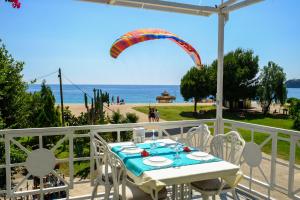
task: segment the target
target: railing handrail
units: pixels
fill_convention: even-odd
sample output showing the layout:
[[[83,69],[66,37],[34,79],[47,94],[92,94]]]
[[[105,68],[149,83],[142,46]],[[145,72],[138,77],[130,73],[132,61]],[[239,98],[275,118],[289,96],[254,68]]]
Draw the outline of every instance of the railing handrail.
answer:
[[[225,123],[229,123],[240,126],[238,127],[241,128],[248,128],[249,130],[249,126],[251,128],[260,129],[269,132],[277,132],[286,134],[293,135],[297,137],[300,137],[300,131],[293,130],[280,128],[274,127],[263,125],[256,124],[245,122],[238,121],[227,119],[223,119],[224,124]]]
[[[134,123],[114,124],[92,125],[75,126],[55,127],[34,128],[14,129],[6,129],[0,130],[0,134],[19,133],[32,133],[41,132],[45,130],[47,130],[48,133],[53,132],[62,132],[62,134],[66,132],[80,130],[93,130],[102,129],[110,131],[110,129],[135,128],[133,127],[141,126],[145,127],[150,126],[157,126],[164,127],[177,125],[181,125],[188,126],[197,123],[215,122],[215,119],[201,119],[199,120],[187,120],[177,121],[155,122],[146,122]]]
[[[64,132],[80,130],[92,130],[103,129],[109,131],[112,129],[133,128],[139,126],[147,127],[148,126],[158,126],[162,127],[176,125],[183,125],[187,126],[190,124],[210,122],[214,122],[215,120],[214,118],[212,119],[188,120],[177,121],[157,122],[143,122],[137,123],[115,124],[93,125],[74,126],[58,127],[33,128],[17,129],[6,129],[0,130],[0,134],[19,133],[31,133],[40,132],[46,130],[48,133],[53,132],[61,132],[62,135]],[[261,129],[265,131],[274,132],[274,131],[291,135],[298,136],[300,137],[300,131],[293,130],[274,127],[264,125],[260,125],[247,122],[244,122],[227,119],[223,119],[224,123],[230,123],[242,127],[249,128],[249,127],[257,129]]]

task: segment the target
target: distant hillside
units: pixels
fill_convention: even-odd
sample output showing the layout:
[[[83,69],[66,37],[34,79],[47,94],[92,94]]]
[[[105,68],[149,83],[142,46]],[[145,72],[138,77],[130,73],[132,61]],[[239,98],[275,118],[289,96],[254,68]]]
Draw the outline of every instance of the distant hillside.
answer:
[[[291,79],[293,80],[288,80],[286,83],[287,88],[300,88],[300,79]]]

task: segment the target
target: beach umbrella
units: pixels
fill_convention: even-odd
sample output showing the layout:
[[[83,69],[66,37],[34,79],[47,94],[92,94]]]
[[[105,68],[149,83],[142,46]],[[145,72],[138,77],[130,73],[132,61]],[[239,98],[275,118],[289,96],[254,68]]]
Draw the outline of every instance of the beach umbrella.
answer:
[[[199,55],[195,48],[193,47],[188,43],[174,34],[165,30],[159,29],[137,29],[139,30],[132,31],[125,34],[116,40],[113,44],[110,50],[110,54],[113,58],[117,58],[123,51],[129,47],[138,43],[151,40],[162,39],[166,39],[170,40],[180,46],[183,50],[187,52],[193,60],[196,66],[199,68],[201,67],[201,60]]]

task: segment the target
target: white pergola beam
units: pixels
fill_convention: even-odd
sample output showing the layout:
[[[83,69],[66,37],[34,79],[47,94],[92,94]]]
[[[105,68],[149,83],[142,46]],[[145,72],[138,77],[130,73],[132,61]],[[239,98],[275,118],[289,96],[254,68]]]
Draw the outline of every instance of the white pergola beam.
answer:
[[[231,5],[235,3],[236,2],[238,1],[236,0],[227,0],[227,1],[223,3],[218,6],[219,8],[223,8]]]
[[[241,2],[239,2],[230,6],[228,6],[222,9],[223,13],[228,13],[239,9],[245,7],[250,6],[250,5],[264,1],[265,0],[245,0]]]
[[[178,13],[194,15],[209,16],[214,13],[218,13],[220,11],[217,8],[208,6],[200,6],[196,5],[165,1],[159,0],[82,0],[80,1],[85,1],[98,3],[114,5],[121,6],[139,8],[158,10],[168,12],[174,12]]]

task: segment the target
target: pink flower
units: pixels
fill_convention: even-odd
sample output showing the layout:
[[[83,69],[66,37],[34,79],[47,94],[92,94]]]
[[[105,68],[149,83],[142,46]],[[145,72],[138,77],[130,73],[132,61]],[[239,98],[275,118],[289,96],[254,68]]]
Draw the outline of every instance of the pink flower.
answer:
[[[12,7],[15,8],[19,9],[21,6],[21,2],[20,4],[19,0],[7,0],[12,3]]]

